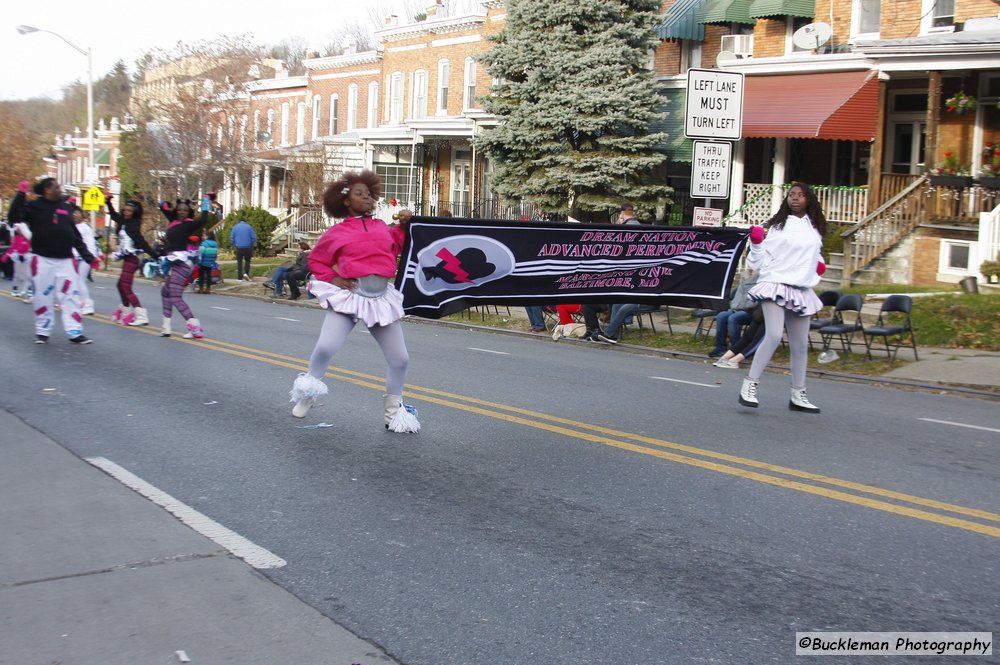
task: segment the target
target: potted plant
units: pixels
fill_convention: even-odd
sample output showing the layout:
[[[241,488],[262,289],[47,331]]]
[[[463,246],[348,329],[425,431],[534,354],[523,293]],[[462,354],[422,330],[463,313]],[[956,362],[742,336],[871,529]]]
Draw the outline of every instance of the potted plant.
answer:
[[[944,152],[945,159],[944,163],[940,166],[931,169],[929,176],[929,182],[933,186],[961,188],[971,186],[972,182],[972,178],[969,174],[969,167],[959,165],[954,149],[950,148]]]
[[[986,279],[988,284],[996,284],[1000,283],[1000,254],[999,252],[995,260],[987,260],[983,262],[980,267],[980,272]]]
[[[946,99],[944,103],[946,108],[946,112],[961,115],[968,111],[976,110],[978,104],[976,98],[968,95],[960,90],[953,96]]]
[[[1000,189],[1000,141],[987,143],[983,151],[983,164],[980,170],[978,181],[981,186],[992,189]]]

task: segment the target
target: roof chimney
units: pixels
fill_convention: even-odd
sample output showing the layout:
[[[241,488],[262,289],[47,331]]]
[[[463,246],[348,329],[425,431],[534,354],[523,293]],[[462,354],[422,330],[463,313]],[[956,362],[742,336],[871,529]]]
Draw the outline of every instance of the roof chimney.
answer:
[[[342,44],[343,55],[357,54],[357,42],[351,35],[345,38]]]
[[[398,16],[394,14],[385,16],[385,27],[396,27],[398,24]]]

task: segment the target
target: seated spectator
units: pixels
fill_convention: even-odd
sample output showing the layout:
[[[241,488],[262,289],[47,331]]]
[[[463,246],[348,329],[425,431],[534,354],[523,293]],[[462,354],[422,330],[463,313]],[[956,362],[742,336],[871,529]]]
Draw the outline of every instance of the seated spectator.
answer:
[[[564,304],[556,306],[556,311],[558,315],[559,325],[570,325],[576,322],[574,315],[580,315],[581,313],[582,306],[578,304]]]
[[[603,332],[599,332],[597,336],[597,341],[614,344],[617,344],[619,340],[619,331],[622,325],[630,321],[634,316],[658,310],[660,306],[647,304],[628,303],[626,304],[618,304],[612,305],[609,321]]]
[[[601,332],[599,321],[599,315],[611,312],[611,306],[598,304],[586,304],[581,306],[581,314],[583,315],[586,328],[586,332],[583,339],[594,342],[599,342],[598,336]]]
[[[544,306],[524,306],[529,320],[529,332],[536,333],[545,333],[547,330],[544,318]]]
[[[713,365],[717,367],[733,369],[739,369],[741,363],[754,353],[763,339],[764,333],[764,320],[762,307],[754,307],[752,311],[750,324],[741,336],[738,342],[730,347]]]
[[[716,332],[715,343],[708,356],[713,358],[722,356],[726,352],[728,339],[728,346],[732,347],[739,342],[742,328],[751,322],[751,310],[757,307],[757,303],[749,299],[747,294],[749,290],[757,281],[757,274],[748,272],[743,278],[735,292],[728,309],[716,315]]]
[[[310,245],[306,242],[302,240],[299,244],[300,251],[293,265],[285,271],[284,278],[288,285],[290,293],[289,300],[296,300],[302,296],[298,284],[299,281],[305,281],[309,273],[308,258],[310,251]]]

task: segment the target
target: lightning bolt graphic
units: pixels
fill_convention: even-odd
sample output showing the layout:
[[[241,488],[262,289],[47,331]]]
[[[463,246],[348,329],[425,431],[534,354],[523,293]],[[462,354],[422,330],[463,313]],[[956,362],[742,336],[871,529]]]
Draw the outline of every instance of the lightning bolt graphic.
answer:
[[[460,260],[456,257],[446,248],[442,248],[435,256],[442,259],[445,268],[453,274],[458,282],[472,282],[467,271],[462,269]]]

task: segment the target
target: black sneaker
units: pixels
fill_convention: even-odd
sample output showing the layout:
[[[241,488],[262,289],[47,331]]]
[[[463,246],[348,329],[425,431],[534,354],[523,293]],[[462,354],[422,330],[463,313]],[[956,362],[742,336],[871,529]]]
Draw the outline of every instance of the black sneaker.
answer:
[[[35,344],[46,344],[48,341],[48,337],[44,335],[36,335],[36,339],[34,341]]]
[[[603,333],[599,333],[597,336],[598,341],[611,344],[618,344],[618,337]]]
[[[88,338],[83,335],[80,335],[69,339],[69,341],[76,344],[91,344],[92,340]]]
[[[726,351],[726,347],[721,349],[713,348],[708,355],[709,358],[718,358],[724,355]]]
[[[598,337],[598,333],[594,332],[590,332],[585,335],[582,339],[586,341],[598,343],[599,341]]]

